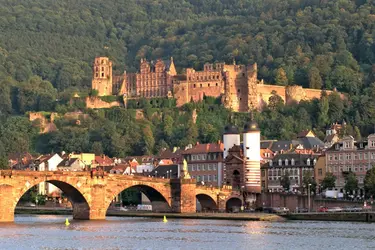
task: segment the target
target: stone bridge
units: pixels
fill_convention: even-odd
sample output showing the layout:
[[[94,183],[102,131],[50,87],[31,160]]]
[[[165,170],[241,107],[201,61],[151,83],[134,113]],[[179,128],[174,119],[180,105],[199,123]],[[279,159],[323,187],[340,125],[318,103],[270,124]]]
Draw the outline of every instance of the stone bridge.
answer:
[[[234,199],[242,201],[239,195],[234,194],[229,190],[197,186],[195,180],[191,179],[168,179],[110,174],[102,172],[69,172],[55,171],[51,172],[45,171],[20,171],[2,170],[0,173],[0,222],[8,222],[14,220],[14,212],[18,202],[25,193],[34,186],[42,182],[51,183],[60,189],[73,205],[73,219],[105,219],[107,210],[110,205],[113,201],[121,192],[130,187],[135,188],[143,193],[150,199],[152,206],[153,212],[163,212],[192,213],[196,212],[196,201],[198,200],[204,209],[209,210],[218,210],[223,211],[228,208],[227,200],[229,202]]]

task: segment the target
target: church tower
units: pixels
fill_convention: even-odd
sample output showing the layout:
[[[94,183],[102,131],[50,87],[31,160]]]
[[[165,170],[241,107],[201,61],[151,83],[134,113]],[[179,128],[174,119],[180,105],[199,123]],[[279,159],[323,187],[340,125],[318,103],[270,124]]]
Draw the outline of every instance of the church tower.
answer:
[[[245,181],[244,179],[245,187],[246,191],[250,193],[261,193],[260,166],[260,130],[258,125],[252,117],[250,122],[244,126],[243,137],[243,148],[245,164],[244,165],[244,175]]]
[[[112,95],[113,93],[112,72],[112,63],[109,59],[108,57],[96,57],[94,62],[93,69],[92,89],[97,90],[98,92],[98,96],[105,96]]]

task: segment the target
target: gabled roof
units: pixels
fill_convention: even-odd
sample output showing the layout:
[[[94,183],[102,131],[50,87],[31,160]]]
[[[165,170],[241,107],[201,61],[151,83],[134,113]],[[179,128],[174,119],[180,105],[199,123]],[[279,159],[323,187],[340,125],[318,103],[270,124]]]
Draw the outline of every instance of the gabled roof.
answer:
[[[224,145],[223,143],[217,144],[219,143],[210,143],[206,144],[198,144],[191,148],[184,151],[183,152],[182,154],[191,154],[208,153],[223,152],[224,150]]]
[[[76,161],[80,161],[79,160],[78,158],[71,158],[69,159],[65,159],[61,162],[59,163],[57,167],[71,167]]]
[[[112,159],[106,156],[95,156],[95,162],[99,164],[101,166],[105,166],[112,165],[114,163]]]

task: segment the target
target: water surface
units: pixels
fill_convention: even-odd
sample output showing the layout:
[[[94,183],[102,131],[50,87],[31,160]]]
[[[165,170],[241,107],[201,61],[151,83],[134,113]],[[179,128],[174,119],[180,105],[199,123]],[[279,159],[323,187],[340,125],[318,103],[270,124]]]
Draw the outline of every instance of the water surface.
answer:
[[[70,216],[71,223],[68,227],[64,225],[66,216],[46,215],[24,216],[20,215],[15,217],[15,223],[0,224],[0,249],[146,249],[255,249],[320,249],[375,249],[375,224],[347,222],[325,222],[303,221],[273,222],[250,222],[214,220],[202,220],[168,219],[168,223],[163,223],[160,219],[107,217],[106,221],[73,221]]]

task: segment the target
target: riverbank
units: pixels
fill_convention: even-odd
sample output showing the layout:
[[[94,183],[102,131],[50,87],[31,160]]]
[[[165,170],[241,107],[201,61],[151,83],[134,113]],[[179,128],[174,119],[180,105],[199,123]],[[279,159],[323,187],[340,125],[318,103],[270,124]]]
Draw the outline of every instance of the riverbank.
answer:
[[[275,214],[257,213],[186,213],[182,214],[178,213],[156,213],[150,212],[128,211],[108,210],[107,216],[122,217],[140,217],[159,218],[163,218],[166,214],[167,218],[186,219],[200,219],[223,220],[231,220],[254,221],[283,221],[286,219]],[[52,208],[30,207],[17,207],[15,213],[18,214],[41,214],[64,215],[72,215],[72,209],[60,208]]]
[[[373,212],[339,212],[335,213],[294,213],[285,215],[284,217],[289,220],[304,220],[325,221],[338,221],[359,222],[375,222],[375,213]]]

